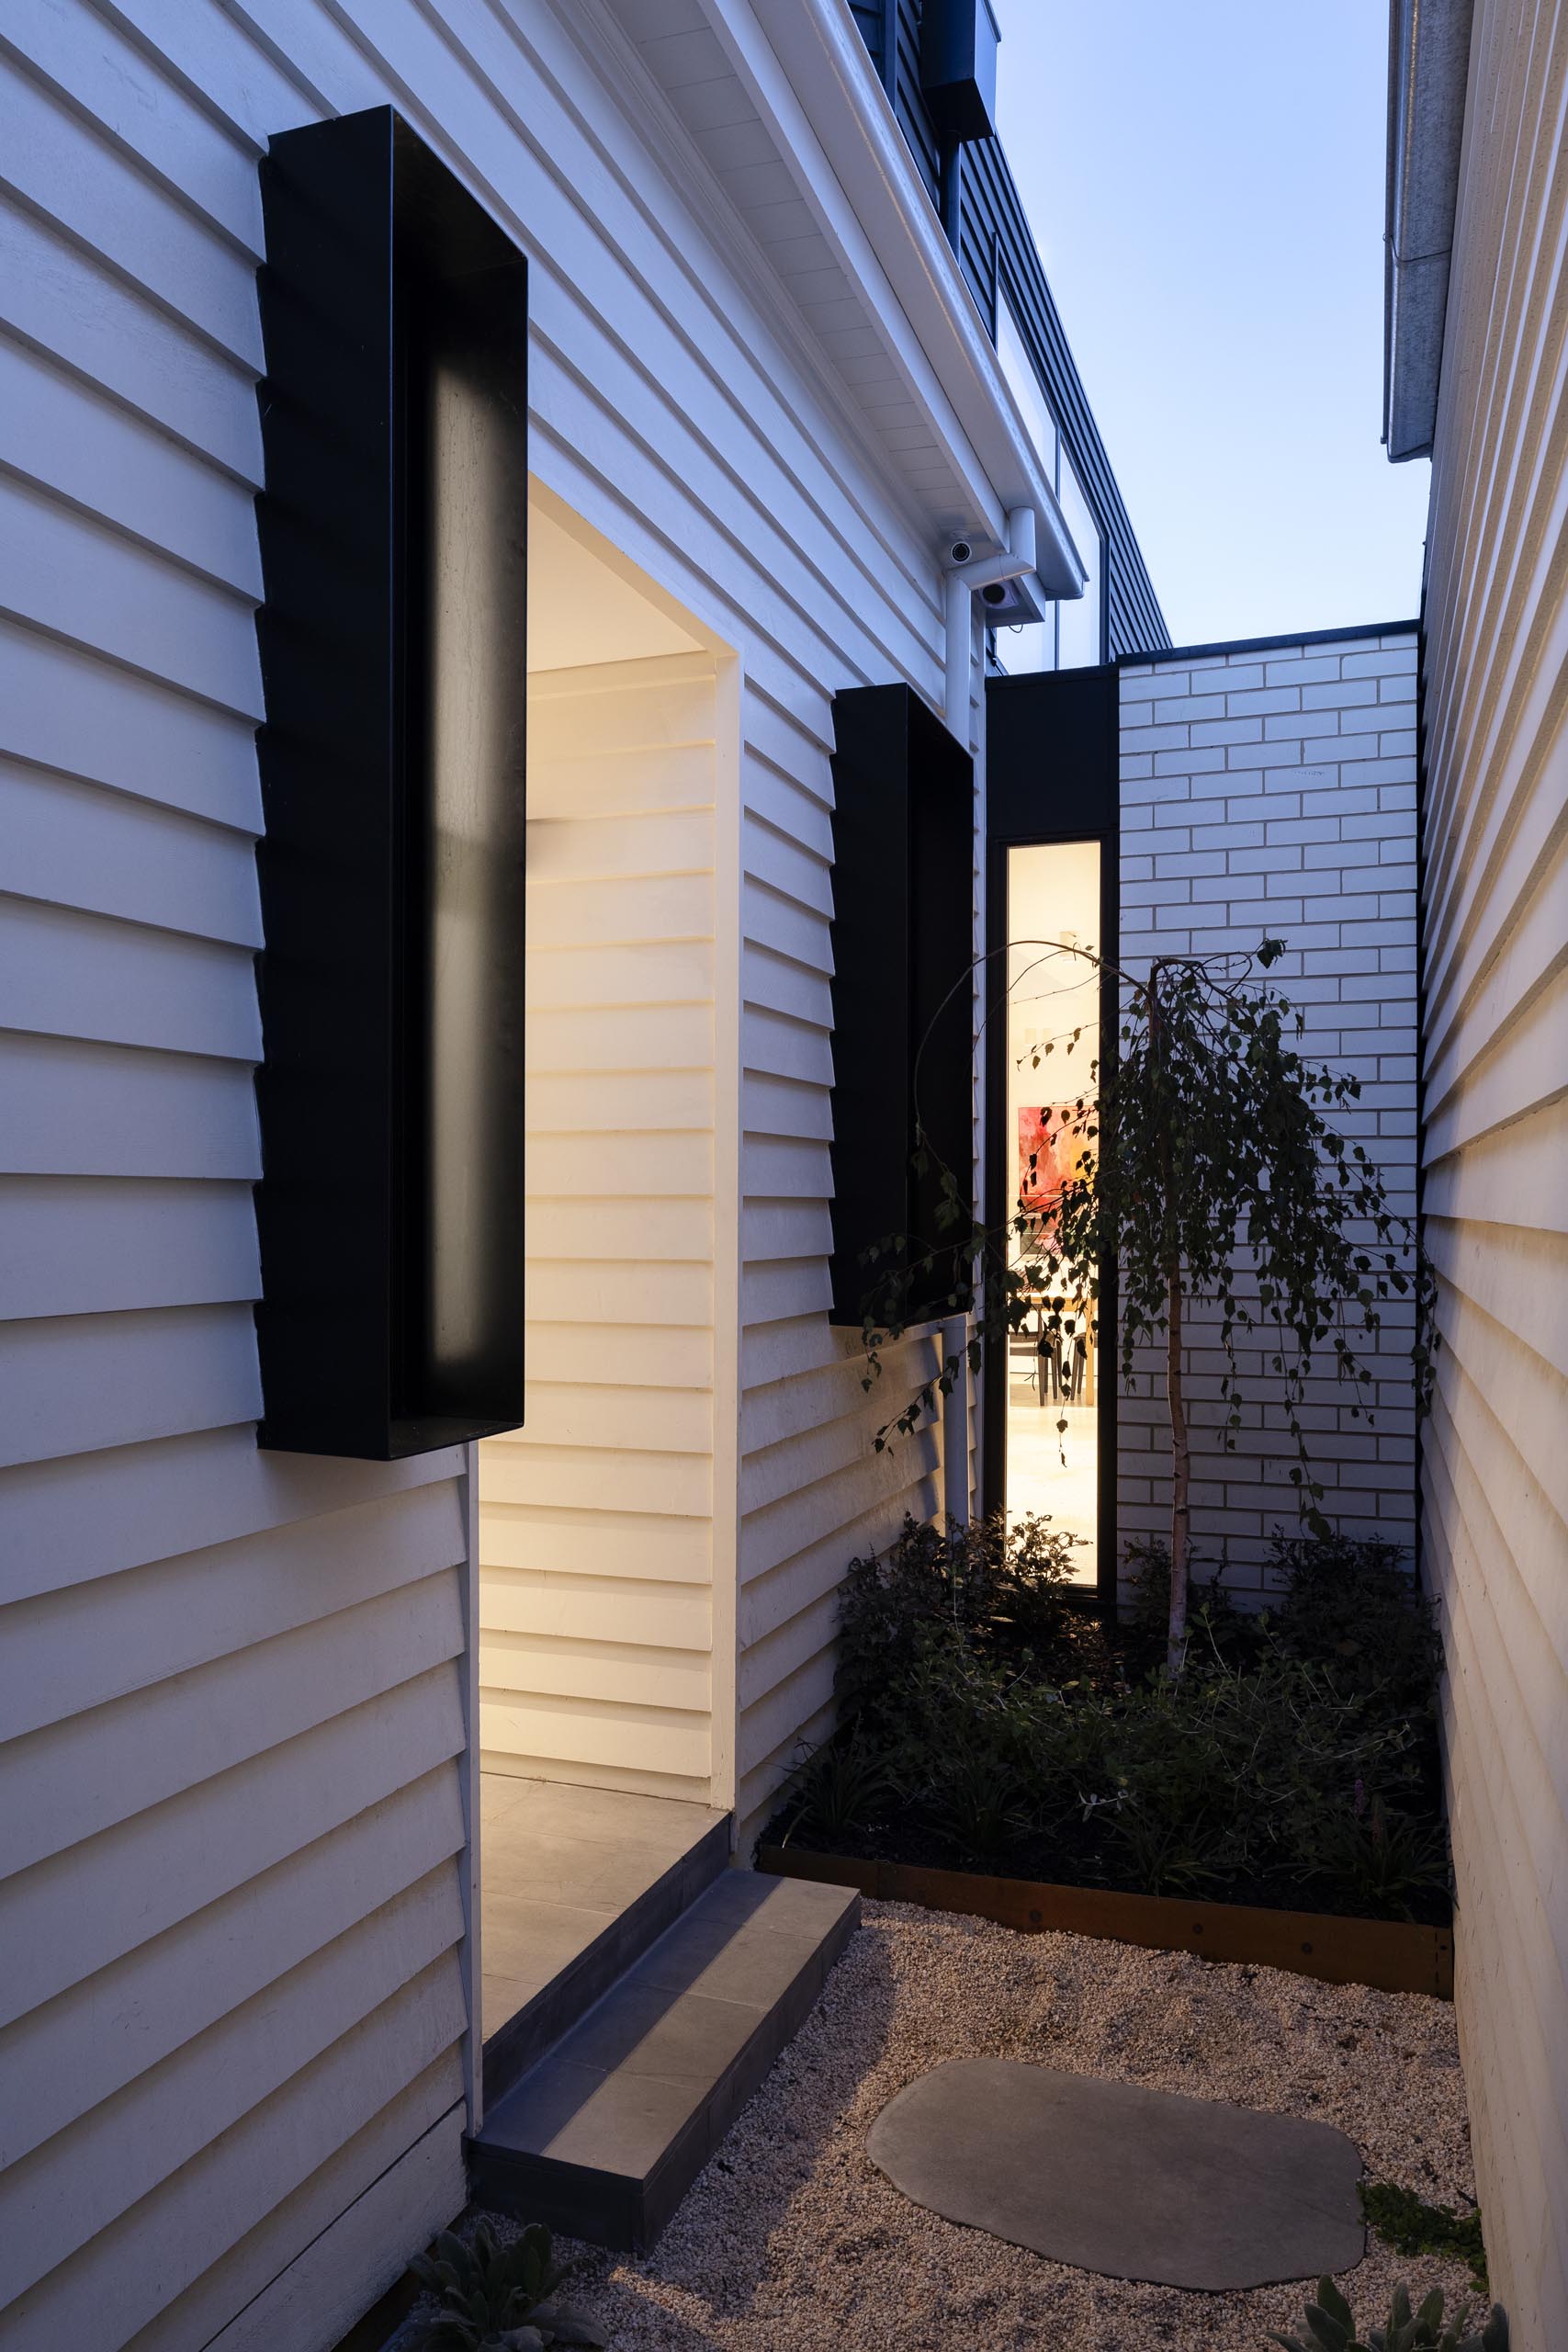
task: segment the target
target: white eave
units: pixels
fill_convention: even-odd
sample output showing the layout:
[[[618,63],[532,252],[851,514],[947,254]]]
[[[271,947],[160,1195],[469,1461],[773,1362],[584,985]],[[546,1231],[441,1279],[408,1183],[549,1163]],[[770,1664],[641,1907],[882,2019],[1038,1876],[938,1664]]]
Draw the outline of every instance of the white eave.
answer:
[[[1087,575],[978,311],[918,174],[844,0],[609,0],[609,4],[849,397],[869,424],[889,469],[903,481],[938,535],[1001,549],[1007,543],[1007,511],[1029,505],[1037,516],[1038,576],[1048,597],[1079,596]]]
[[[1428,455],[1434,437],[1461,153],[1473,0],[1391,0],[1385,300],[1384,440],[1391,461]]]

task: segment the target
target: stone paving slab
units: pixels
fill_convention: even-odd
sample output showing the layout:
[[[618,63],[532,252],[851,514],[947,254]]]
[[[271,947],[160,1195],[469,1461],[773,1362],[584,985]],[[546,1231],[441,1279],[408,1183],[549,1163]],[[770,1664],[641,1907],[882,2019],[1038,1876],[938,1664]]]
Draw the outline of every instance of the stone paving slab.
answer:
[[[883,2109],[867,2139],[871,2158],[904,2194],[926,2209],[1065,2264],[1110,2276],[1201,2290],[1238,2290],[1341,2272],[1362,2259],[1366,2236],[1357,2190],[1363,2162],[1352,2141],[1329,2125],[1000,2059],[954,2060],[905,2087]]]

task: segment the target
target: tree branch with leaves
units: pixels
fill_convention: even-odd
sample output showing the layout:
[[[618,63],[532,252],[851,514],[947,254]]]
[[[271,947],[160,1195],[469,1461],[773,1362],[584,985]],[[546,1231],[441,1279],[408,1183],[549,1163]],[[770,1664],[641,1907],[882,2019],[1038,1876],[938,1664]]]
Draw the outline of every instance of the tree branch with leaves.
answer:
[[[936,1158],[919,1114],[919,1056],[915,1069],[916,1170],[937,1178],[937,1233],[889,1238],[867,1253],[869,1284],[863,1318],[867,1391],[882,1377],[884,1350],[911,1327],[910,1301],[947,1294],[940,1312],[971,1317],[971,1337],[877,1433],[878,1448],[918,1426],[964,1372],[1024,1329],[1039,1297],[1071,1294],[1098,1312],[1106,1270],[1116,1270],[1118,1369],[1130,1391],[1147,1351],[1163,1352],[1171,1447],[1169,1673],[1182,1671],[1191,1547],[1192,1412],[1187,1388],[1194,1313],[1210,1320],[1225,1365],[1218,1383],[1221,1443],[1234,1451],[1249,1398],[1239,1348],[1258,1344],[1294,1446],[1290,1476],[1307,1528],[1329,1532],[1303,1426],[1309,1383],[1326,1364],[1352,1391],[1351,1416],[1373,1424],[1371,1353],[1379,1347],[1384,1309],[1398,1297],[1414,1306],[1413,1369],[1419,1409],[1429,1396],[1432,1284],[1412,1219],[1395,1211],[1373,1156],[1335,1123],[1360,1096],[1359,1080],[1303,1054],[1304,1016],[1258,975],[1279,962],[1285,943],[1266,937],[1253,956],[1157,957],[1138,976],[1111,966],[1092,949],[1047,941],[1014,943],[969,967],[947,999],[998,956],[1032,958],[1011,985],[1064,957],[1081,990],[1083,965],[1114,982],[1121,1004],[1116,1055],[1089,1061],[1082,1091],[1042,1135],[1007,1219],[989,1228],[975,1217],[968,1182]],[[1065,1146],[1071,1171],[1041,1204],[1042,1157]],[[1083,1025],[1031,1048],[1029,1060],[1083,1049]]]

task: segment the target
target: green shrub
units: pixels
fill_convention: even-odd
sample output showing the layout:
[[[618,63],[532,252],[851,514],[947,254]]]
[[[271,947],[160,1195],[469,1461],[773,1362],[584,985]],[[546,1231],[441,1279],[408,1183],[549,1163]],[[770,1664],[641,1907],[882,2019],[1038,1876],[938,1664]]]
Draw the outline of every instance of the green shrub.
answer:
[[[1405,1721],[1374,1714],[1358,1693],[1343,1693],[1325,1673],[1265,1645],[1253,1662],[1190,1669],[1179,1683],[1153,1676],[1122,1698],[1084,1702],[1072,1712],[1098,1737],[1080,1747],[1077,1770],[1097,1771],[1092,1792],[1100,1802],[1107,1852],[1145,1892],[1195,1894],[1225,1881],[1251,1883],[1323,1877],[1341,1899],[1359,1896],[1372,1872],[1347,1876],[1345,1858],[1370,1786],[1385,1822],[1404,1819],[1387,1807],[1390,1797],[1418,1798],[1421,1770],[1415,1736]],[[1442,1884],[1447,1863],[1441,1842],[1418,1851],[1408,1839],[1399,1849],[1401,1868],[1384,1872],[1388,1904],[1406,1907],[1408,1893]]]
[[[929,1823],[945,1859],[990,1863],[1036,1831],[1043,1794],[1052,1784],[1053,1736],[1063,1710],[1055,1691],[985,1654],[973,1635],[927,1626],[915,1635],[913,1662],[881,1710],[880,1723],[888,1770],[905,1805]]]
[[[442,2311],[425,2324],[418,2339],[422,2352],[547,2352],[552,2346],[605,2347],[610,2339],[581,2312],[555,2300],[556,2291],[571,2267],[553,2263],[551,2233],[540,2224],[531,2225],[507,2245],[500,2245],[488,2221],[480,2220],[469,2245],[450,2232],[439,2234],[430,2256],[416,2257],[411,2267],[423,2286],[441,2300]]]
[[[1314,1826],[1310,1852],[1303,1861],[1303,1875],[1326,1880],[1353,1911],[1382,1917],[1409,1916],[1413,1900],[1448,1883],[1448,1847],[1441,1822],[1393,1809],[1376,1794],[1370,1799],[1354,1795],[1348,1807],[1340,1802]]]
[[[1432,2290],[1417,2310],[1413,2311],[1408,2291],[1402,2284],[1393,2290],[1386,2324],[1369,2328],[1363,2339],[1348,2302],[1329,2277],[1319,2280],[1316,2301],[1305,2308],[1306,2336],[1271,2335],[1269,2340],[1288,2352],[1508,2352],[1508,2323],[1501,2306],[1495,2305],[1479,2332],[1469,2332],[1470,2310],[1467,2305],[1445,2324],[1445,2301],[1441,2289]]]
[[[785,1845],[798,1829],[829,1841],[871,1829],[898,1792],[884,1755],[859,1728],[810,1751],[792,1777],[785,1792],[778,1843]]]
[[[943,1531],[907,1515],[899,1535],[885,1553],[852,1560],[840,1594],[840,1661],[836,1689],[841,1713],[875,1713],[883,1695],[915,1666],[922,1635],[930,1629],[971,1638],[980,1646],[1004,1656],[1031,1652],[1055,1657],[1062,1654],[1083,1626],[1082,1612],[1064,1597],[1072,1580],[1073,1537],[1052,1530],[1044,1518],[1026,1517],[1009,1529],[1002,1513]]]
[[[1170,1562],[1168,1545],[1158,1538],[1126,1543],[1122,1556],[1130,1575],[1132,1600],[1125,1620],[1134,1634],[1163,1657],[1167,1645],[1170,1591]],[[1246,1646],[1253,1630],[1221,1581],[1220,1565],[1193,1556],[1190,1564],[1189,1621],[1200,1661],[1204,1654],[1230,1655]]]
[[[1388,1917],[1428,1913],[1447,1887],[1447,1849],[1437,1803],[1433,1707],[1436,1654],[1429,1613],[1387,1545],[1277,1543],[1285,1589],[1276,1613],[1245,1617],[1216,1587],[1195,1605],[1185,1674],[1174,1680],[1157,1664],[1164,1644],[1111,1635],[1068,1590],[1073,1549],[1043,1521],[1009,1532],[997,1519],[944,1532],[908,1520],[886,1554],[853,1562],[841,1596],[839,1735],[800,1768],[772,1833],[831,1847],[851,1837],[898,1859],[1018,1869],[1028,1876],[1122,1885],[1155,1894],[1273,1901]],[[1164,1626],[1160,1547],[1142,1555],[1150,1625]]]
[[[1288,1655],[1321,1664],[1342,1687],[1385,1692],[1391,1704],[1428,1713],[1434,1711],[1442,1650],[1429,1601],[1420,1593],[1398,1547],[1389,1544],[1340,1537],[1302,1538],[1275,1533],[1269,1564],[1283,1584],[1282,1598],[1270,1614],[1275,1636]]]

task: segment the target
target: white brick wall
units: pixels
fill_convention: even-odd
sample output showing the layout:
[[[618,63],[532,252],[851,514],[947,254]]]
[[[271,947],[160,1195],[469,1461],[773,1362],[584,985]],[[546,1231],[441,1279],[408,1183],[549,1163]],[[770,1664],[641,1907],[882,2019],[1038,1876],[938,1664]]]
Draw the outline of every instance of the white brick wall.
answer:
[[[1339,1122],[1379,1158],[1394,1207],[1414,1210],[1416,1144],[1416,644],[1412,630],[1329,642],[1247,649],[1129,666],[1122,672],[1122,963],[1144,973],[1152,956],[1256,948],[1265,933],[1286,939],[1288,952],[1269,975],[1306,1015],[1305,1052],[1358,1075],[1362,1097]],[[1294,1532],[1299,1520],[1288,1473],[1295,1457],[1280,1404],[1269,1401],[1262,1349],[1237,1352],[1250,1400],[1233,1453],[1220,1441],[1219,1350],[1190,1351],[1196,1419],[1193,1501],[1194,1544],[1243,1596],[1262,1597],[1266,1541],[1276,1524]],[[1326,1367],[1302,1417],[1328,1515],[1344,1530],[1414,1544],[1414,1432],[1408,1315],[1396,1304],[1386,1312],[1371,1430]],[[1119,1534],[1122,1541],[1168,1532],[1169,1461],[1163,1377],[1152,1365],[1119,1400]]]

